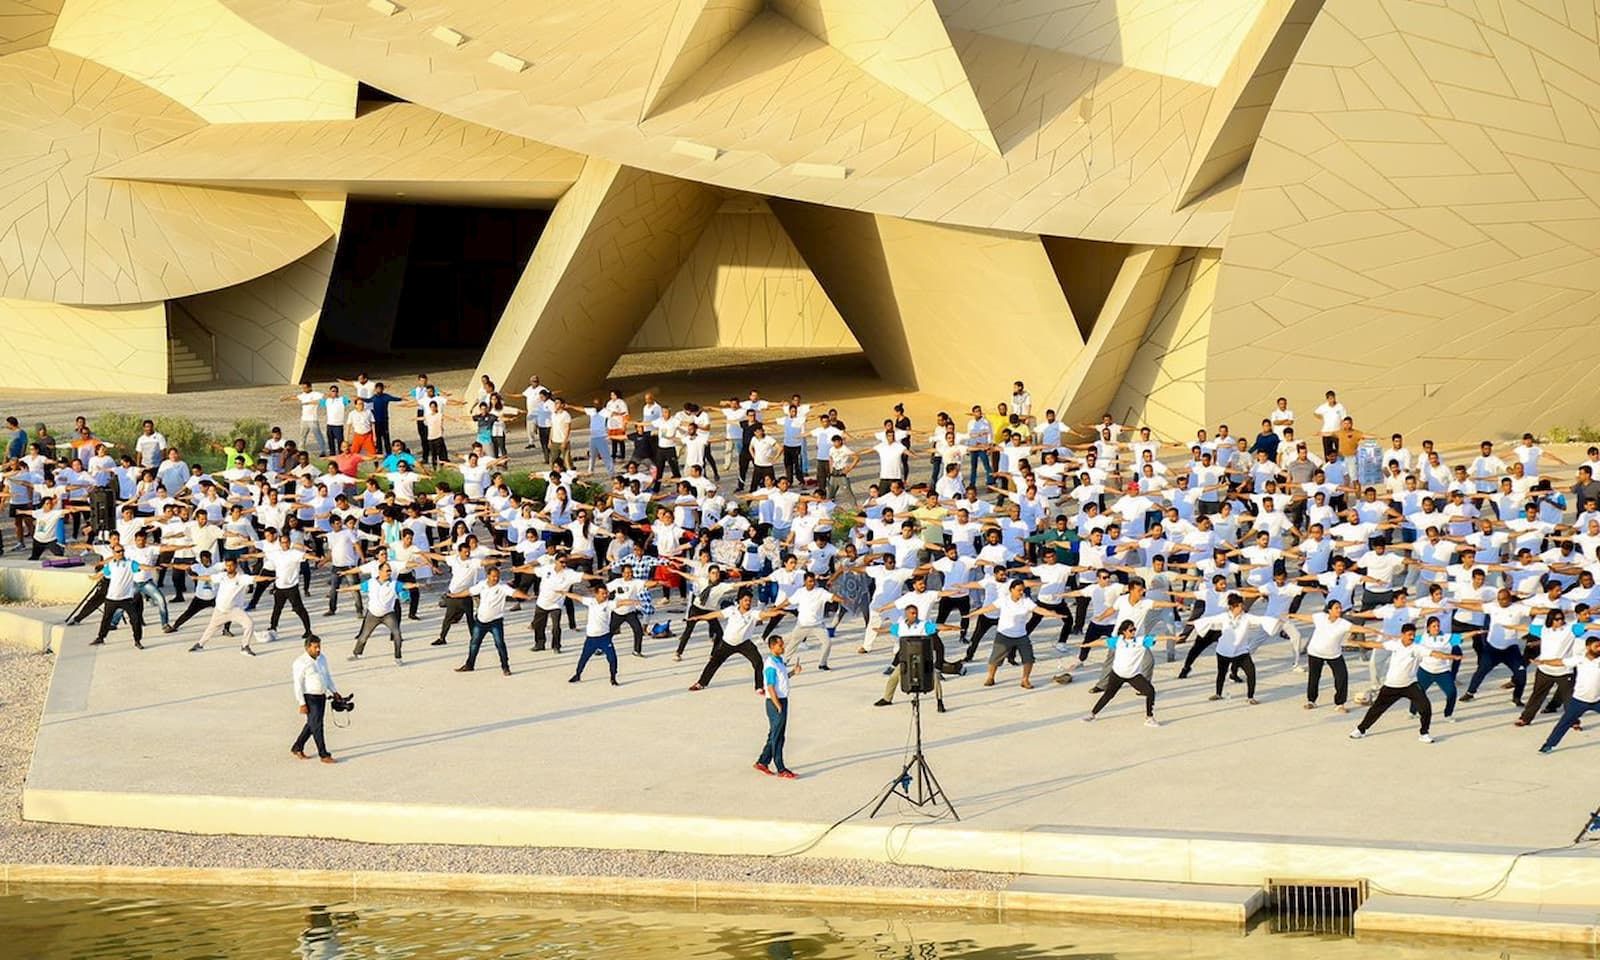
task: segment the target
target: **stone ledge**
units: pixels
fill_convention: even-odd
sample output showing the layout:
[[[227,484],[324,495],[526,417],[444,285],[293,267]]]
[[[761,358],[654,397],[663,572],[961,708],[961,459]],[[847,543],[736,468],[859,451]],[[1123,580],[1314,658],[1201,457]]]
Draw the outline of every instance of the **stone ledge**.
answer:
[[[58,622],[46,622],[44,615],[59,621],[59,612],[49,608],[0,608],[0,640],[34,653],[46,653],[60,649],[65,637],[65,627]]]
[[[948,889],[690,880],[617,876],[559,876],[504,874],[33,864],[0,864],[0,884],[239,886],[276,890],[479,892],[542,895],[554,894],[724,902],[772,902],[918,907],[968,911],[1048,913],[1242,924],[1263,898],[1259,889],[1197,885],[1023,877],[1006,890],[992,891]]]
[[[1357,933],[1415,934],[1459,936],[1495,940],[1530,940],[1588,945],[1600,942],[1600,908],[1554,907],[1530,904],[1373,895],[1357,910],[1354,920]]]

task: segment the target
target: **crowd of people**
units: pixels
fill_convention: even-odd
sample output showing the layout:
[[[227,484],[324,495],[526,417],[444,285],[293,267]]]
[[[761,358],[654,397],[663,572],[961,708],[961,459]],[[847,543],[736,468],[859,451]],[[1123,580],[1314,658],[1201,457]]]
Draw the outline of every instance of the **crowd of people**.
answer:
[[[1186,681],[1210,651],[1209,698],[1255,705],[1258,671],[1268,655],[1305,674],[1305,710],[1321,706],[1327,679],[1335,712],[1366,704],[1350,738],[1361,739],[1392,706],[1404,700],[1428,743],[1438,700],[1447,722],[1505,675],[1519,728],[1558,712],[1540,748],[1548,753],[1600,703],[1600,480],[1600,448],[1571,465],[1543,450],[1529,433],[1503,451],[1486,439],[1475,456],[1447,459],[1432,441],[1366,435],[1331,390],[1305,421],[1280,397],[1250,436],[1200,429],[1192,439],[1160,436],[1147,425],[1063,423],[1016,382],[1006,400],[916,426],[898,404],[877,421],[849,425],[825,402],[747,396],[665,405],[648,392],[633,403],[616,391],[577,407],[535,377],[510,402],[487,377],[466,397],[440,390],[424,375],[403,395],[363,376],[321,389],[300,385],[298,430],[230,444],[221,461],[171,446],[149,420],[129,449],[101,441],[82,417],[64,442],[11,419],[2,484],[17,550],[36,560],[87,552],[97,584],[72,617],[96,619],[95,645],[125,624],[139,649],[151,620],[166,634],[193,629],[192,653],[227,635],[254,656],[269,593],[264,639],[276,641],[287,610],[307,650],[295,665],[296,702],[308,717],[294,754],[313,737],[324,760],[323,703],[338,696],[321,644],[348,630],[355,661],[381,626],[398,666],[424,594],[444,612],[432,644],[444,646],[459,623],[467,651],[456,671],[473,672],[486,639],[510,676],[513,621],[531,632],[533,652],[563,655],[563,631],[584,636],[569,682],[579,683],[597,655],[619,684],[618,635],[682,661],[701,623],[712,645],[690,691],[703,690],[730,659],[744,658],[768,711],[769,737],[756,769],[782,777],[789,685],[800,650],[816,647],[815,669],[829,671],[836,644],[870,656],[883,638],[928,637],[940,666],[934,700],[944,710],[943,681],[984,655],[984,687],[1015,664],[1021,688],[1032,688],[1039,658],[1054,654],[1053,683],[1092,678],[1091,722],[1126,688],[1142,698],[1145,723],[1156,726],[1158,660],[1176,665],[1163,685]],[[96,529],[89,505],[97,490],[110,490],[115,517]],[[882,706],[892,703],[905,663],[889,649]],[[445,440],[460,424],[471,438],[454,452]],[[327,606],[315,624],[308,599]]]

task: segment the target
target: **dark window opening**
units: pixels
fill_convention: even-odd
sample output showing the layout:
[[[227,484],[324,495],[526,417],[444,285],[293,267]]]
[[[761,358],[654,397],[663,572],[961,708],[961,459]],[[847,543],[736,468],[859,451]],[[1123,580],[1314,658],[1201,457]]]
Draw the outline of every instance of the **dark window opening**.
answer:
[[[487,345],[549,217],[548,210],[385,203],[352,200],[348,203],[312,356],[313,363],[344,356],[424,349],[482,349]]]

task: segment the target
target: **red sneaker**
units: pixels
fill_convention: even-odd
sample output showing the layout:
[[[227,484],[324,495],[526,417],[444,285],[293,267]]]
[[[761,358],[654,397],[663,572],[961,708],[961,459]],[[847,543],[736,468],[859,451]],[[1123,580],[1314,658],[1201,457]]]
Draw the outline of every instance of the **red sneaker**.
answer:
[[[777,773],[777,777],[781,779],[798,779],[798,774],[791,770],[782,770]]]
[[[753,768],[759,772],[766,775],[773,775],[773,772],[768,765],[758,762],[753,764]]]

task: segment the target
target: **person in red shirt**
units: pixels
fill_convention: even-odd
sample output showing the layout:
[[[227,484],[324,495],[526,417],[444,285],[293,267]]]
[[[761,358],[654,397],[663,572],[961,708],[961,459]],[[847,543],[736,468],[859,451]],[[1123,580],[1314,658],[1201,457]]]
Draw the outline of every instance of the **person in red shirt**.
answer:
[[[359,465],[370,457],[354,451],[351,443],[347,441],[341,445],[341,449],[339,453],[329,458],[329,463],[341,474],[356,478]]]

